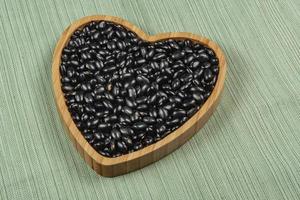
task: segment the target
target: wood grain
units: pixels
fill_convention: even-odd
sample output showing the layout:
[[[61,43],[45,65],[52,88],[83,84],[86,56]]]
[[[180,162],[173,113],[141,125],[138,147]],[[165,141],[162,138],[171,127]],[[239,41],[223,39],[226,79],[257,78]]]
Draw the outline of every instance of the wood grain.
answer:
[[[52,80],[56,104],[62,120],[68,131],[70,137],[74,145],[79,153],[90,167],[94,169],[99,175],[110,177],[121,175],[141,168],[160,159],[178,148],[194,135],[206,122],[212,114],[219,102],[224,85],[226,70],[226,62],[225,57],[220,47],[212,41],[204,37],[185,32],[168,33],[164,33],[153,35],[148,35],[136,26],[125,20],[117,17],[101,15],[83,17],[72,24],[64,31],[59,40],[54,51],[52,67]],[[119,157],[113,158],[104,157],[94,150],[92,146],[88,143],[74,123],[69,112],[68,111],[61,88],[60,75],[59,70],[61,54],[64,47],[66,45],[74,31],[92,21],[99,21],[101,20],[110,21],[121,25],[134,32],[142,39],[151,42],[172,38],[175,39],[190,39],[205,45],[214,50],[219,60],[219,75],[214,89],[212,93],[200,110],[196,113],[186,122],[179,128],[171,133],[163,139],[142,149]]]

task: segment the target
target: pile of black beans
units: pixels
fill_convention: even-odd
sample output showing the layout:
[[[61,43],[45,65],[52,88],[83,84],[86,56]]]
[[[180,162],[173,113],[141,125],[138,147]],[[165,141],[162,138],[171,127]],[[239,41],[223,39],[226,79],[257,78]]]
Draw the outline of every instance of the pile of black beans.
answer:
[[[64,48],[61,57],[60,71],[62,87],[68,109],[76,125],[86,139],[98,153],[108,157],[115,157],[136,151],[160,140],[183,124],[199,109],[210,95],[216,82],[218,74],[218,59],[212,49],[187,39],[178,40],[172,39],[150,43],[139,38],[136,34],[122,26],[108,21],[99,21],[90,23],[75,31]]]

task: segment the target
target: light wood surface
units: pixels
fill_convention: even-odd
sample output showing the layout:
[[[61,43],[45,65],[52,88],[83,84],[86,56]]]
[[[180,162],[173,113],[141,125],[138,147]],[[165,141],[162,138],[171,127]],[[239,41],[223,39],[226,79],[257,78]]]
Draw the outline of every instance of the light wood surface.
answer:
[[[185,32],[168,33],[164,33],[153,35],[148,35],[136,26],[125,20],[117,17],[101,15],[83,17],[72,24],[64,31],[59,40],[54,51],[52,67],[52,80],[56,104],[58,111],[70,137],[75,147],[86,163],[100,175],[110,177],[121,175],[141,168],[160,159],[178,148],[194,135],[207,121],[215,109],[219,102],[224,85],[226,70],[226,62],[225,57],[220,47],[212,41],[204,37]],[[64,47],[66,45],[74,31],[92,21],[99,21],[101,20],[110,21],[121,25],[134,32],[141,38],[147,41],[152,42],[171,38],[176,39],[190,39],[205,45],[214,50],[219,60],[219,75],[214,89],[211,95],[197,113],[196,113],[186,122],[179,128],[171,133],[161,140],[140,150],[114,158],[105,157],[101,155],[88,143],[74,123],[68,110],[61,87],[60,74],[59,70],[61,54]]]

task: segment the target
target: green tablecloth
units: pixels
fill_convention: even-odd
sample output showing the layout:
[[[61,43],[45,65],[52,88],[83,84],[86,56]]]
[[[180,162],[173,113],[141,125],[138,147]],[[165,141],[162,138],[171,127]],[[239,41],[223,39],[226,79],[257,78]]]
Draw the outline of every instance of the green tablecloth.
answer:
[[[140,1],[58,0],[0,0],[0,166],[0,199],[169,199],[300,199],[300,0],[249,0],[239,1],[231,0],[221,1],[214,0],[166,1],[144,0]],[[181,148],[158,162],[135,172],[114,178],[105,178],[97,175],[87,166],[74,149],[64,130],[55,106],[51,84],[51,60],[54,47],[61,33],[73,21],[85,15],[102,14],[119,16],[130,21],[151,34],[169,31],[187,31],[206,36],[217,42],[224,49],[228,62],[228,73],[224,95],[217,110],[203,129]]]

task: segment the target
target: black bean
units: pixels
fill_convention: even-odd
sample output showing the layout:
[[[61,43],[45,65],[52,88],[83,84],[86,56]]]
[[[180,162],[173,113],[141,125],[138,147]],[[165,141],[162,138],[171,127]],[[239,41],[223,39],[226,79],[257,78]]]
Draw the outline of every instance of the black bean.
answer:
[[[188,108],[195,105],[196,102],[195,99],[185,99],[182,104],[183,107]]]
[[[113,106],[110,101],[106,100],[103,101],[104,106],[108,109],[113,110]]]
[[[72,78],[75,73],[75,72],[74,68],[71,67],[67,69],[67,77]]]
[[[91,94],[89,93],[88,93],[84,95],[84,99],[86,103],[92,103],[93,102],[93,98]]]
[[[94,135],[94,136],[97,140],[101,140],[105,139],[105,135],[102,133],[96,132]]]
[[[213,65],[211,68],[211,69],[214,74],[218,74],[219,70],[219,67],[217,65]]]
[[[219,63],[219,62],[218,58],[214,57],[215,58],[211,58],[210,62],[215,65],[218,65]]]
[[[123,110],[124,113],[128,115],[132,115],[133,114],[133,110],[129,107],[128,106],[124,106],[122,110]]]
[[[148,105],[146,104],[142,104],[138,105],[136,109],[140,111],[144,111],[148,109]]]
[[[128,96],[131,98],[135,99],[137,94],[136,95],[136,91],[135,88],[131,87],[129,88],[128,89]]]
[[[136,122],[136,121],[140,120],[140,113],[138,112],[134,112],[130,117],[130,118],[132,122]]]
[[[146,59],[152,58],[153,57],[155,52],[154,49],[152,49],[149,51],[148,52],[145,57],[146,57]]]
[[[156,111],[157,110],[153,110],[149,113],[150,117],[152,117],[156,118],[158,115]]]
[[[191,65],[191,68],[195,69],[199,67],[200,66],[200,62],[197,60],[195,61],[193,61]]]
[[[166,109],[162,108],[161,107],[158,111],[159,116],[163,119],[166,119],[168,116],[168,111]]]
[[[131,108],[133,108],[137,106],[137,103],[133,100],[129,99],[131,98],[126,98],[125,101],[127,106]]]
[[[186,111],[182,109],[177,110],[173,111],[172,116],[176,118],[180,118],[185,116],[186,115]]]
[[[161,134],[166,131],[166,126],[164,125],[162,125],[158,127],[156,131],[157,131],[157,133]]]
[[[75,66],[78,66],[79,64],[79,62],[75,60],[71,60],[70,63]]]
[[[120,127],[120,131],[122,135],[133,135],[134,133],[134,131],[130,128],[126,127],[122,127],[121,129]]]
[[[153,57],[154,62],[155,61],[160,60],[166,57],[166,54],[162,53],[157,53],[159,54],[155,54]]]
[[[166,121],[166,125],[172,127],[177,126],[175,125],[179,124],[180,120],[179,118],[174,118],[174,119]]]
[[[144,84],[144,86],[143,84],[140,90],[141,93],[145,93],[149,88],[149,85],[148,84]]]
[[[201,53],[198,58],[200,61],[201,62],[205,62],[209,60],[209,56],[207,54],[203,53]]]
[[[110,124],[106,123],[101,123],[99,124],[98,125],[98,129],[101,130],[105,131],[109,129],[111,126]]]
[[[134,123],[132,127],[134,128],[132,129],[138,130],[142,130],[146,129],[147,126],[146,123],[142,122],[137,122],[135,123]]]
[[[78,102],[82,102],[84,98],[83,96],[83,92],[77,92],[75,95],[75,100]]]
[[[133,149],[137,151],[138,150],[142,148],[144,146],[140,143],[142,142],[138,142],[134,144]]]
[[[143,97],[139,97],[136,99],[136,103],[139,104],[145,103],[147,101],[147,97],[145,96],[141,96]]]
[[[194,99],[198,102],[202,102],[204,99],[204,97],[200,91],[195,91],[195,93],[194,91],[192,95]]]
[[[120,139],[121,135],[121,132],[115,128],[113,128],[111,132],[111,134],[112,138],[116,140]]]
[[[183,58],[185,54],[184,51],[177,51],[173,53],[171,57],[173,58],[171,59],[177,60]]]
[[[138,75],[140,76],[137,76],[136,80],[141,83],[148,84],[150,83],[149,79],[142,75]]]
[[[193,61],[194,57],[195,56],[191,55],[187,57],[185,61],[186,65],[187,64]]]
[[[213,76],[213,75],[210,69],[205,69],[204,72],[204,79],[205,81],[209,81],[212,80]]]
[[[145,145],[149,145],[153,143],[154,141],[153,137],[149,136],[145,138],[144,139],[143,141]]]
[[[155,118],[153,117],[147,116],[143,118],[143,121],[147,124],[155,124],[156,122]]]
[[[62,89],[64,92],[68,92],[73,90],[73,86],[69,84],[64,84],[62,88]]]
[[[114,71],[116,68],[116,66],[112,65],[114,66],[108,66],[103,68],[103,72],[107,73],[108,72]]]
[[[111,123],[116,122],[118,119],[117,115],[110,115],[104,118],[104,122],[109,123],[107,122]]]
[[[119,117],[119,121],[122,123],[123,121],[123,124],[127,124],[132,122],[129,116],[127,115],[123,115]]]
[[[179,105],[182,101],[181,98],[177,96],[174,96],[172,97],[168,100],[172,103],[179,103]]]
[[[197,110],[197,108],[195,107],[190,109],[187,111],[187,116],[189,117],[193,115]]]

